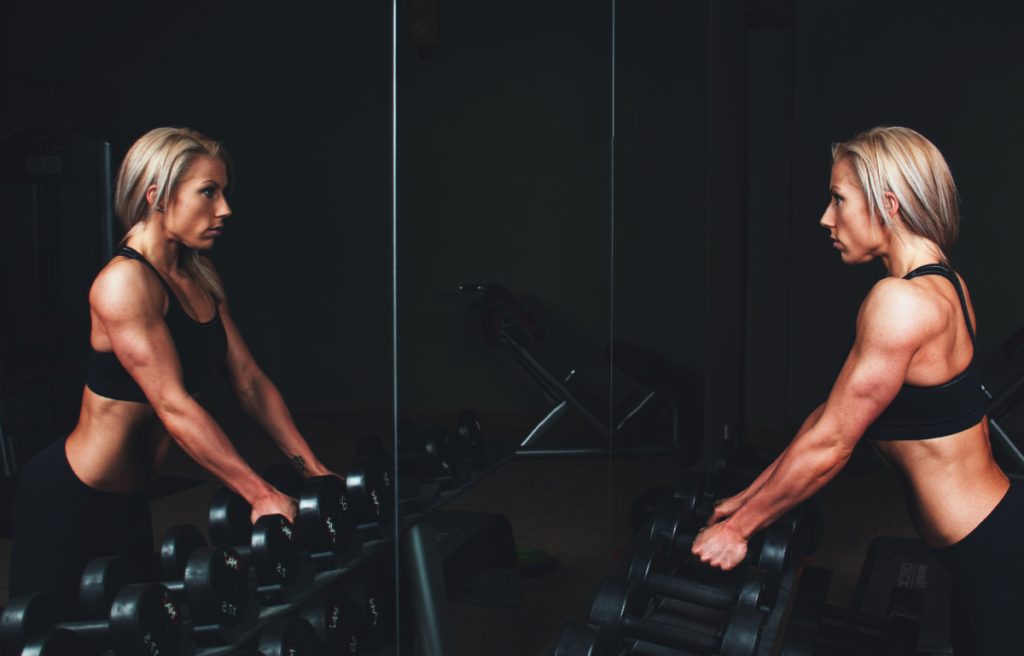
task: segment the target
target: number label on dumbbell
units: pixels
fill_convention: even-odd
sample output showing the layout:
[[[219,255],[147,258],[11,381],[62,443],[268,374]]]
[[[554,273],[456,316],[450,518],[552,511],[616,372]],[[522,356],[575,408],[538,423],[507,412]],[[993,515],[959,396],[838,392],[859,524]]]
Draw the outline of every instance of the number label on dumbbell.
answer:
[[[233,604],[226,601],[222,601],[221,611],[222,613],[233,617],[237,615],[237,607]]]
[[[349,646],[350,651],[354,653],[357,651],[358,646],[358,642],[355,636],[352,636]]]
[[[282,563],[278,562],[276,566],[276,570],[282,579],[287,578],[286,569]]]
[[[348,504],[347,499],[345,495],[340,496],[340,504],[343,511],[347,511],[348,509]]]
[[[332,545],[337,543],[337,532],[334,526],[332,518],[329,513],[324,513],[323,517],[325,526],[328,534],[330,535],[330,541]]]
[[[389,474],[386,470],[383,475],[383,479],[385,483],[385,486],[390,486],[390,479]]]
[[[379,622],[379,616],[377,610],[375,600],[372,593],[368,596],[367,600],[370,611],[373,618],[373,623],[375,627]]]

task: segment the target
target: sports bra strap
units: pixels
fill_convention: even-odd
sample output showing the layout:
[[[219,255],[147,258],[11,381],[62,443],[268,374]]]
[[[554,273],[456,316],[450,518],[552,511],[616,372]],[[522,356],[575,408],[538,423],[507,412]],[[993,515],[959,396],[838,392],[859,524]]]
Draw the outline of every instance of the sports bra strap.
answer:
[[[916,277],[924,275],[940,275],[944,277],[952,283],[957,291],[968,331],[973,344],[975,344],[975,335],[971,321],[964,292],[958,276],[948,268],[939,264],[928,264],[917,268],[906,275],[904,279],[909,280]]]
[[[172,298],[177,299],[169,285],[150,262],[140,253],[128,246],[122,246],[114,256],[123,256],[138,261],[142,262],[151,268],[157,276],[166,291]]]

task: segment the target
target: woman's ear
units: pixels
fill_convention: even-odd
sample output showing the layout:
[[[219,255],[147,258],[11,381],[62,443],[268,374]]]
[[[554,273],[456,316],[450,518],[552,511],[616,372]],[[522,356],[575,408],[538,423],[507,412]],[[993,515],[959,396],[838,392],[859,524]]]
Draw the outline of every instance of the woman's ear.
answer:
[[[146,197],[148,204],[149,202],[150,207],[158,211],[163,211],[162,206],[157,206],[155,205],[157,198],[157,185],[153,184],[147,188],[146,193]]]
[[[899,214],[900,205],[898,200],[894,193],[890,191],[888,191],[883,194],[882,198],[884,207],[882,208],[885,217],[886,217],[891,221],[895,220]]]

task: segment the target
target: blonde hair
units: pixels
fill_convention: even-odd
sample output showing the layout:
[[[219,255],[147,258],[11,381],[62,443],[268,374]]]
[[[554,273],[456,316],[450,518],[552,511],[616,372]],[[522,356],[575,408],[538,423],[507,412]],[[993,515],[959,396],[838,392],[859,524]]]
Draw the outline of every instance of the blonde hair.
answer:
[[[848,160],[856,173],[862,189],[867,197],[871,216],[877,211],[884,225],[898,234],[896,227],[885,211],[884,194],[891,191],[899,202],[899,216],[909,232],[932,241],[938,247],[944,264],[949,265],[949,255],[957,239],[960,219],[957,192],[949,167],[939,150],[922,135],[908,128],[882,126],[867,131],[846,142],[832,144],[833,163]]]
[[[115,191],[115,211],[127,233],[120,244],[126,243],[130,237],[142,228],[153,214],[157,206],[164,205],[198,157],[218,158],[225,164],[228,180],[225,192],[230,188],[233,177],[233,167],[229,156],[222,144],[188,128],[165,127],[151,130],[136,141],[126,155],[118,174]],[[213,297],[217,304],[224,300],[224,292],[212,271],[201,262],[198,250],[185,247],[181,253],[180,263],[192,280]],[[156,201],[151,206],[147,198],[147,189],[153,185],[157,186]]]

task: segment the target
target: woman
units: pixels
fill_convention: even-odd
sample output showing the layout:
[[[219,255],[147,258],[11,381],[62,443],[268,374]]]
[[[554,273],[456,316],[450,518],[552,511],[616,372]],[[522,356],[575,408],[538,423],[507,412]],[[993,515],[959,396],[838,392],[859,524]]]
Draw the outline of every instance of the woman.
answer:
[[[1024,614],[1024,573],[1020,565],[1024,545],[1024,486],[1013,485],[993,460],[975,358],[974,316],[962,279],[949,268],[949,254],[957,235],[959,217],[956,192],[948,166],[934,144],[907,128],[876,128],[834,147],[830,191],[833,199],[821,220],[846,264],[857,264],[880,258],[890,274],[873,287],[859,310],[855,344],[826,402],[809,416],[790,445],[753,484],[737,496],[721,501],[692,548],[702,561],[724,569],[734,568],[745,555],[747,539],[824,486],[845,464],[860,437],[867,437],[902,482],[913,524],[954,578],[954,644],[958,654],[1020,653],[1017,623]]]
[[[231,182],[231,160],[219,143],[186,128],[160,128],[147,133],[132,146],[121,167],[115,191],[116,211],[128,232],[116,257],[100,272],[90,291],[92,350],[80,417],[75,430],[40,453],[26,467],[14,496],[10,596],[43,590],[58,593],[74,607],[82,569],[91,559],[104,555],[129,555],[147,572],[153,549],[147,486],[156,478],[173,438],[187,454],[252,504],[252,521],[263,515],[282,514],[294,522],[297,502],[273,489],[248,467],[219,426],[195,400],[216,367],[221,370],[246,414],[267,434],[305,476],[329,474],[300,435],[277,389],[256,365],[229,313],[221,283],[210,261],[198,254],[210,248],[231,212],[225,196]]]

